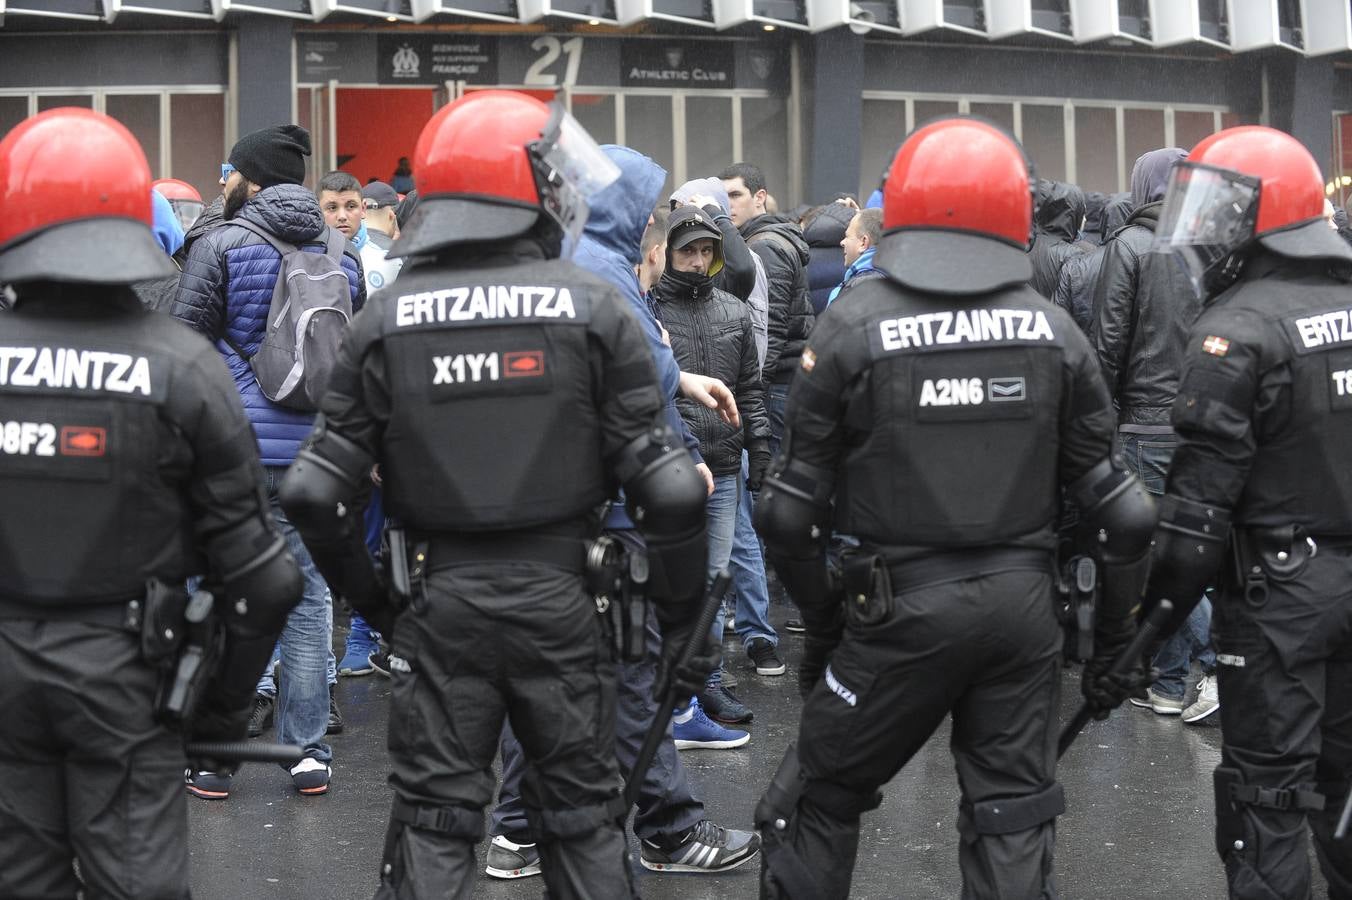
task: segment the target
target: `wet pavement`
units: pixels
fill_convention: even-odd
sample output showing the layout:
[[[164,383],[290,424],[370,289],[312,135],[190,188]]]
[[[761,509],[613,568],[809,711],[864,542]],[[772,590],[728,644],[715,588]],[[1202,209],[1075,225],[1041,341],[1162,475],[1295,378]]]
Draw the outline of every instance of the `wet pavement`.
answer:
[[[1180,898],[1218,900],[1226,895],[1222,870],[1214,851],[1211,773],[1219,758],[1219,714],[1196,726],[1127,705],[1106,722],[1092,723],[1066,755],[1057,774],[1066,791],[1068,810],[1057,823],[1056,878],[1062,898]],[[228,802],[189,801],[193,844],[192,885],[195,899],[366,900],[373,895],[389,806],[384,743],[390,681],[377,675],[340,679],[338,698],[347,728],[331,738],[336,760],[329,794],[305,799],[294,792],[284,769],[258,764],[247,765],[236,777]],[[960,893],[955,822],[958,793],[945,726],[886,788],[882,807],[864,816],[852,896],[866,900],[890,898],[956,898]],[[802,638],[781,631],[788,673],[779,677],[758,677],[743,652],[727,644],[729,666],[741,681],[735,693],[755,711],[751,743],[737,750],[683,752],[683,760],[712,820],[728,827],[751,828],[752,809],[797,729],[799,705],[794,673]],[[638,884],[644,898],[755,898],[759,859],[720,875],[655,874],[639,869]],[[544,888],[540,877],[505,882],[481,876],[474,896],[498,900],[540,897]],[[1077,673],[1063,675],[1062,722],[1070,718],[1079,696]],[[777,625],[790,614],[788,607],[774,606],[771,619]],[[1316,871],[1316,896],[1327,895]],[[486,842],[478,850],[481,872]]]

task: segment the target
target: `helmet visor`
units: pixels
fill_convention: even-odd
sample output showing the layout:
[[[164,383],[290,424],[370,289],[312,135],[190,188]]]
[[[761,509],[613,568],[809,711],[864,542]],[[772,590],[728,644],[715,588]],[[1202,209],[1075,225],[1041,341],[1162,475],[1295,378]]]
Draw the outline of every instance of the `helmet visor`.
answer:
[[[617,165],[609,159],[582,126],[558,104],[553,103],[550,120],[540,140],[532,143],[528,148],[536,174],[537,186],[543,210],[559,224],[565,234],[565,243],[572,244],[580,237],[587,220],[590,202],[596,195],[618,179],[621,173]]]
[[[1260,179],[1224,169],[1183,161],[1173,168],[1156,231],[1154,250],[1170,252],[1177,259],[1198,292],[1203,293],[1205,275],[1254,237],[1260,191]]]
[[[202,212],[205,206],[202,201],[187,199],[174,199],[169,202],[185,234],[190,229]]]

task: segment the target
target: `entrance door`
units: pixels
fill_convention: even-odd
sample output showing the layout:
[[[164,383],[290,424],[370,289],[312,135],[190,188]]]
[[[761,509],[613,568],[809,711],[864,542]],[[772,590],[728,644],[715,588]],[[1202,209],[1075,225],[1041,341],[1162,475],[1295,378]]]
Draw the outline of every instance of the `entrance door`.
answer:
[[[338,88],[335,100],[336,135],[335,144],[336,167],[353,175],[364,185],[373,179],[390,183],[401,157],[412,158],[419,135],[435,111],[437,100],[445,98],[447,89],[429,87],[399,88]]]

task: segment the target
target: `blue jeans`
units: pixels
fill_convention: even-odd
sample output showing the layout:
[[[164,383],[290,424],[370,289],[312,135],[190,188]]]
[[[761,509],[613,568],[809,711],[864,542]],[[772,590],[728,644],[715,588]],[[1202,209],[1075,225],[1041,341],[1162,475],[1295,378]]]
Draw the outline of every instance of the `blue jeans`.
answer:
[[[766,406],[769,419],[771,434],[769,445],[772,457],[778,456],[784,433],[785,412],[789,388],[789,383],[769,383],[766,389]]]
[[[777,647],[779,637],[768,621],[769,598],[765,565],[759,539],[752,523],[754,499],[750,491],[741,489],[730,557],[730,564],[736,603],[735,623],[736,631],[744,647],[754,638],[764,638]],[[740,478],[744,481],[748,473],[748,458],[744,451]]]
[[[1206,672],[1215,668],[1215,656],[1211,646],[1210,624],[1211,614],[1210,601],[1204,597],[1194,609],[1185,623],[1160,649],[1152,663],[1161,673],[1151,689],[1159,695],[1173,699],[1182,699],[1186,693],[1186,683],[1192,659],[1198,658]],[[1146,434],[1119,432],[1121,453],[1129,469],[1137,474],[1148,492],[1157,496],[1164,494],[1169,465],[1179,442],[1175,434]]]
[[[328,721],[330,671],[334,664],[332,649],[332,600],[329,590],[297,532],[286,517],[278,501],[277,488],[286,470],[282,467],[265,467],[266,483],[273,516],[301,570],[304,586],[301,600],[290,612],[278,643],[284,675],[278,692],[272,684],[271,666],[257,688],[263,694],[268,685],[278,697],[276,716],[276,736],[279,743],[300,745],[307,755],[326,763],[332,760],[331,748],[323,741]]]
[[[713,494],[709,496],[706,508],[708,539],[708,578],[729,565],[734,541],[739,496],[742,490],[741,477],[740,473],[714,477],[715,487]],[[724,630],[724,617],[720,615],[715,618],[713,629],[713,637],[721,646]],[[716,667],[709,677],[708,684],[712,686],[721,683],[720,669]]]
[[[1187,689],[1186,684],[1192,659],[1198,659],[1205,674],[1213,672],[1216,666],[1216,656],[1211,644],[1211,620],[1212,608],[1210,599],[1204,596],[1174,636],[1162,646],[1152,662],[1159,671],[1159,677],[1152,686],[1155,693],[1173,699],[1183,699]]]

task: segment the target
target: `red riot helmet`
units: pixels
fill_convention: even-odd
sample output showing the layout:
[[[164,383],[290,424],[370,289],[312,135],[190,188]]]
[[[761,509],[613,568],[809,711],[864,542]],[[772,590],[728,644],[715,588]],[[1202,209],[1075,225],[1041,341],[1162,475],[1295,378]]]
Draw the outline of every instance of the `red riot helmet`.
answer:
[[[1278,255],[1294,258],[1324,258],[1352,261],[1348,247],[1323,221],[1325,198],[1322,175],[1311,153],[1291,135],[1259,125],[1226,129],[1202,140],[1173,170],[1156,232],[1156,249],[1172,252],[1200,292],[1211,294],[1223,289],[1237,277],[1244,259],[1255,243]]]
[[[168,200],[184,232],[188,231],[203,211],[205,205],[198,191],[190,184],[179,179],[165,178],[152,182],[152,188]]]
[[[513,91],[488,90],[469,93],[439,110],[423,130],[415,147],[413,167],[419,201],[388,255],[405,256],[426,253],[460,243],[494,241],[528,233],[543,219],[562,233],[565,245],[579,236],[588,216],[587,200],[619,177],[619,171],[580,125],[559,104],[547,104],[527,95]]]
[[[175,269],[152,235],[151,172],[139,143],[125,127],[110,117],[85,109],[59,108],[31,117],[12,129],[0,142],[0,265],[0,284],[45,281],[122,284],[173,274]]]
[[[1032,274],[1026,253],[1033,235],[1033,196],[1029,161],[1016,141],[997,127],[980,119],[957,117],[935,120],[912,133],[900,147],[890,167],[883,192],[883,225],[886,233],[881,242],[876,263],[898,281],[921,290],[938,293],[980,293],[1028,281]]]

